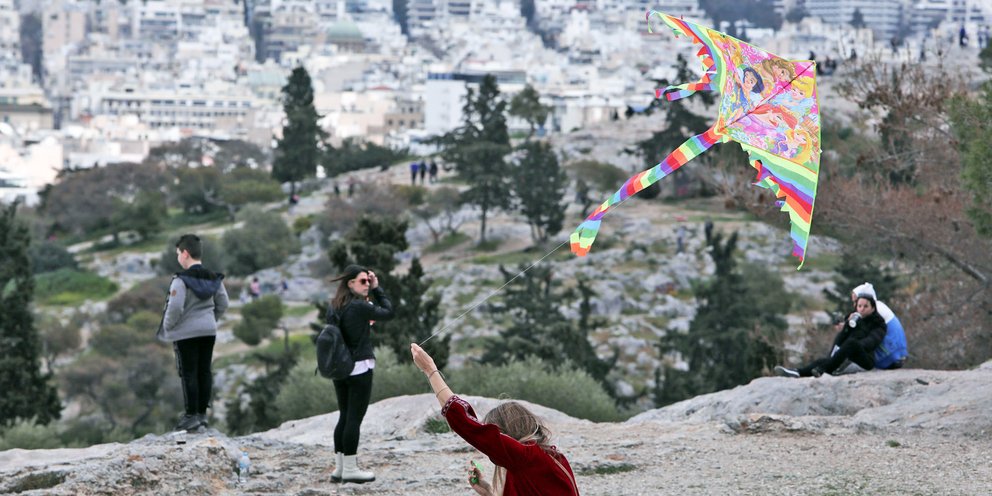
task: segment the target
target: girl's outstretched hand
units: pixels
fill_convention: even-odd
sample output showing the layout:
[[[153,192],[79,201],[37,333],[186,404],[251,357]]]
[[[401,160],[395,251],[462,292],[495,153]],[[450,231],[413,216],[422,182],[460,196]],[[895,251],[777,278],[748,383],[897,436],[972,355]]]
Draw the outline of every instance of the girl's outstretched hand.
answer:
[[[426,374],[428,374],[438,369],[437,368],[432,357],[417,344],[412,342],[410,347],[413,360],[415,364],[420,370]]]

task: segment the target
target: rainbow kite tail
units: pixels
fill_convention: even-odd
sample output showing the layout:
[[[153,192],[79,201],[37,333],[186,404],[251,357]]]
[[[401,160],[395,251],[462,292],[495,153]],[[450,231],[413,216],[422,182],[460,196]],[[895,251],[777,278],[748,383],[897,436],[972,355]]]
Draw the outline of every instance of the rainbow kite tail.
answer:
[[[598,233],[602,218],[611,207],[622,202],[666,176],[719,142],[727,141],[727,136],[720,133],[714,127],[702,134],[691,137],[653,168],[641,172],[628,179],[615,194],[605,201],[590,214],[584,222],[579,225],[570,237],[571,251],[578,256],[585,256],[589,251]]]
[[[593,242],[594,242],[602,220],[586,220],[578,226],[578,227],[570,236],[570,241],[571,251],[578,256],[585,256],[589,251]]]

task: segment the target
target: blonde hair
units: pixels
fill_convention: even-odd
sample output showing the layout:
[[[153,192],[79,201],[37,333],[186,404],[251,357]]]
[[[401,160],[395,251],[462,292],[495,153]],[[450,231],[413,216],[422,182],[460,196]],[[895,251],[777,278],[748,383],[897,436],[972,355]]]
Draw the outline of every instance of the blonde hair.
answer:
[[[515,439],[523,444],[535,444],[557,462],[555,448],[550,444],[552,435],[551,431],[543,421],[520,403],[513,401],[509,401],[499,405],[488,412],[485,416],[483,423],[496,425],[502,433]],[[493,478],[493,492],[498,496],[502,495],[505,483],[506,471],[504,467],[496,466]]]
[[[771,77],[772,81],[776,81],[774,70],[776,68],[780,68],[786,71],[790,80],[795,79],[796,75],[794,64],[786,60],[778,58],[769,58],[762,61],[758,64],[762,71],[767,73]]]

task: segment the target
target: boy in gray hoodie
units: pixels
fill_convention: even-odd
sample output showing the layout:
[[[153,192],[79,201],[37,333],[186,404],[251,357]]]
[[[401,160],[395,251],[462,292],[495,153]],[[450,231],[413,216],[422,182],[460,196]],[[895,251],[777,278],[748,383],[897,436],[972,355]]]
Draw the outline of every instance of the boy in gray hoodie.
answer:
[[[184,270],[176,274],[171,283],[162,322],[157,335],[162,342],[173,342],[178,371],[184,393],[185,413],[177,425],[175,430],[191,430],[207,426],[206,411],[210,403],[212,383],[211,363],[217,330],[217,322],[227,309],[229,301],[223,282],[224,275],[207,270],[201,265],[202,245],[198,236],[191,234],[182,235],[176,245],[177,260]]]

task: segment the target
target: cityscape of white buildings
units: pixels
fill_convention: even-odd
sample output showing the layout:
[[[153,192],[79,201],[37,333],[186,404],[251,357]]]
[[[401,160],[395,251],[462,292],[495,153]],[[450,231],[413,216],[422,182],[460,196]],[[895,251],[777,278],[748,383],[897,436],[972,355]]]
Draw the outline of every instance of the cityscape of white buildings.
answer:
[[[403,15],[393,13],[393,0],[149,0],[134,2],[83,0],[0,0],[0,199],[33,198],[35,191],[54,180],[59,170],[141,160],[155,145],[193,136],[245,140],[270,148],[282,132],[281,89],[294,66],[303,65],[312,77],[320,122],[334,144],[350,139],[419,150],[418,142],[458,126],[467,85],[476,85],[485,74],[495,74],[504,95],[510,97],[530,83],[553,110],[541,132],[562,134],[649,104],[657,79],[674,77],[674,53],[690,56],[694,47],[665,33],[647,34],[644,12],[653,9],[711,25],[697,0],[534,0],[534,18],[530,24],[522,17],[520,0],[407,0]],[[895,37],[909,54],[946,45],[987,43],[992,16],[992,0],[772,0],[775,9],[784,16],[799,8],[809,14],[802,22],[785,24],[778,30],[748,28],[750,41],[782,56],[845,59],[881,47],[888,48]],[[511,132],[527,129],[525,121],[510,119]],[[857,11],[865,27],[851,26]],[[407,36],[395,18],[407,19]]]

